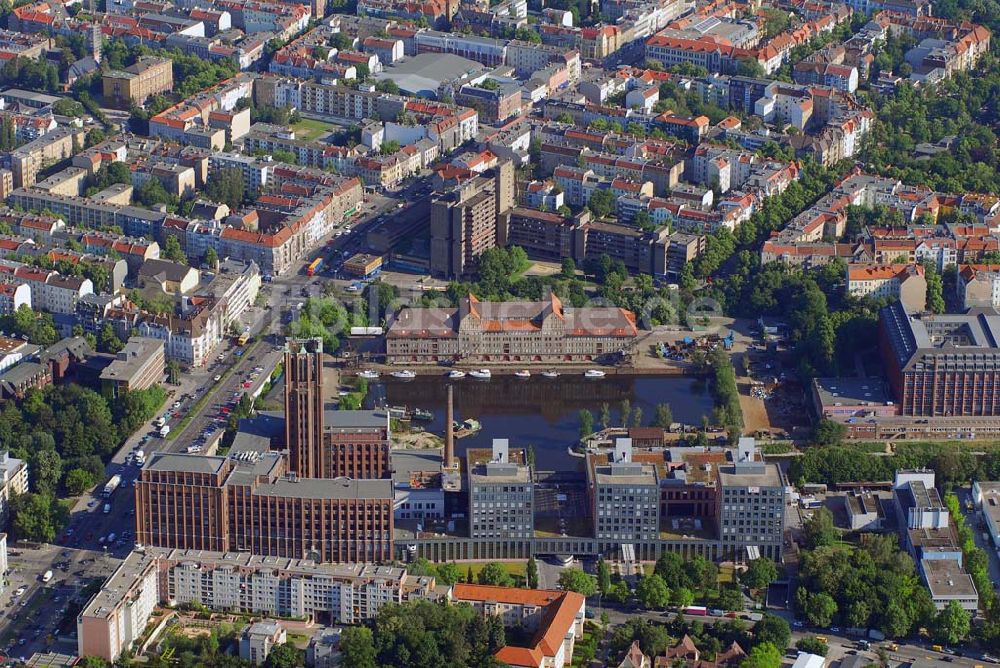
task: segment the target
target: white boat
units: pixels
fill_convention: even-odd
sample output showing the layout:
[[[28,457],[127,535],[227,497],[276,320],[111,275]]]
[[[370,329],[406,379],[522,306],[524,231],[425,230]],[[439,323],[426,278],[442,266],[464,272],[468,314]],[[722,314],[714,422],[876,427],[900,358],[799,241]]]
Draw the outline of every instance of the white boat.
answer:
[[[467,373],[472,377],[478,379],[483,379],[487,380],[491,378],[492,375],[490,369],[476,369],[478,370],[473,370]]]
[[[515,377],[522,379],[528,379],[531,375],[530,371],[526,369],[522,369],[514,373]]]
[[[448,375],[448,379],[460,379],[465,377],[466,373],[463,371],[455,369],[457,370],[451,370]]]
[[[543,377],[552,379],[553,378],[557,378],[559,375],[559,373],[555,371],[545,371],[541,373]]]
[[[391,372],[391,376],[400,379],[412,379],[416,377],[416,375],[413,371],[407,370],[400,370]]]
[[[588,369],[584,374],[584,378],[595,379],[599,379],[603,378],[607,375],[604,371],[596,369]]]
[[[375,379],[379,378],[379,373],[374,370],[365,370],[357,373],[356,375],[361,378],[368,379]]]

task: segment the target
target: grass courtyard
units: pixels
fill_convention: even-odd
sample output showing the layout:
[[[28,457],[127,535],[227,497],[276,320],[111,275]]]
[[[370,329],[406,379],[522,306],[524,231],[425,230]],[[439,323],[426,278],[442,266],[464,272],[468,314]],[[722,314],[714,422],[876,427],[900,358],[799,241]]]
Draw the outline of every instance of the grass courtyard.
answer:
[[[295,131],[297,139],[308,141],[314,140],[326,133],[337,130],[338,126],[334,124],[316,120],[304,118],[290,127]]]

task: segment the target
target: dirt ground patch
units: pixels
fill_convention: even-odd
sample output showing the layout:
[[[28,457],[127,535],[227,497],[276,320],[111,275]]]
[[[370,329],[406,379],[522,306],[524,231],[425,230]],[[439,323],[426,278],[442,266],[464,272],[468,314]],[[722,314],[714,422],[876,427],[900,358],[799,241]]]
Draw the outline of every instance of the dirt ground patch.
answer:
[[[771,432],[774,428],[769,419],[767,408],[763,399],[752,397],[750,393],[751,383],[747,380],[742,380],[738,383],[740,404],[743,415],[745,433],[752,434],[760,431]]]

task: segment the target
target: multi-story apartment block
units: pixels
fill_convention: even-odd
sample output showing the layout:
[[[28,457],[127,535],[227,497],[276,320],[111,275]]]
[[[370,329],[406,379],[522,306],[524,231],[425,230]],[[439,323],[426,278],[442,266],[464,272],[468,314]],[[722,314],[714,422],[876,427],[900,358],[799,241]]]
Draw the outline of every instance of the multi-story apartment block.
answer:
[[[655,540],[659,537],[660,490],[655,467],[650,464],[632,460],[632,439],[618,438],[611,456],[589,455],[587,462],[588,493],[594,528],[594,537],[599,541],[627,543]]]
[[[308,618],[341,624],[357,624],[374,618],[384,605],[432,595],[436,583],[432,577],[408,575],[402,568],[356,564],[323,564],[308,560],[253,555],[246,552],[187,551],[145,547],[129,555],[78,616],[78,651],[81,656],[97,656],[111,662],[126,652],[143,631],[155,605],[184,605],[196,603],[214,610],[224,610],[255,615]]]
[[[60,127],[13,151],[10,156],[11,169],[13,173],[13,185],[17,188],[32,186],[36,183],[38,174],[45,165],[69,158],[75,153],[83,149],[85,131],[79,128]]]
[[[0,454],[0,527],[6,527],[10,517],[10,504],[12,498],[28,492],[29,486],[29,475],[28,466],[25,461],[12,457],[5,451]]]
[[[470,604],[480,614],[499,617],[505,626],[523,628],[531,634],[532,640],[525,646],[512,643],[498,650],[494,656],[498,662],[512,666],[538,666],[546,668],[563,668],[571,664],[576,640],[584,631],[586,599],[578,593],[552,590],[531,590],[459,583],[451,589],[449,599],[454,602]]]
[[[859,298],[880,298],[887,297],[899,299],[911,311],[920,312],[926,308],[926,298],[927,286],[922,265],[886,265],[880,266],[851,264],[846,271],[846,290],[848,295]]]
[[[880,352],[900,413],[909,416],[991,416],[1000,414],[1000,317],[993,310],[960,314],[919,315],[910,311],[899,301],[880,311],[879,334]]]
[[[173,83],[172,59],[151,56],[139,59],[136,63],[122,70],[115,70],[104,73],[102,79],[103,93],[104,99],[118,106],[127,108],[131,104],[142,106],[149,97],[172,90]]]
[[[25,283],[16,281],[0,283],[0,316],[10,316],[22,306],[32,307],[31,296],[31,288]]]
[[[978,593],[970,576],[963,570],[963,553],[951,522],[950,512],[944,504],[935,486],[935,473],[930,469],[898,470],[892,487],[898,526],[903,536],[904,545],[917,564],[919,572],[930,592],[932,600],[939,611],[951,602],[956,600],[963,609],[975,612],[978,607]]]
[[[734,462],[730,465],[718,467],[718,479],[717,512],[720,548],[723,558],[742,561],[764,556],[780,563],[784,539],[784,522],[786,495],[783,477],[778,466],[759,460],[753,438],[742,437],[739,442]]]
[[[488,537],[503,540],[532,538],[534,534],[534,483],[531,467],[527,464],[524,450],[519,449],[512,452],[506,439],[493,439],[492,450],[470,449],[467,453],[467,474],[469,489],[469,510],[470,536],[474,538]]]
[[[485,251],[502,244],[501,230],[506,226],[503,221],[515,204],[513,163],[504,160],[493,170],[458,186],[446,194],[435,197],[431,204],[430,227],[430,267],[433,274],[453,278],[469,275],[478,264],[478,260]]]
[[[80,656],[93,656],[112,662],[128,651],[143,633],[155,607],[160,601],[157,592],[158,569],[155,559],[148,558],[139,553],[133,553],[126,561],[122,562],[97,594],[90,600],[77,617],[78,652]]]
[[[1000,266],[990,265],[977,265],[971,264],[961,266],[956,283],[956,291],[963,308],[1000,308]]]

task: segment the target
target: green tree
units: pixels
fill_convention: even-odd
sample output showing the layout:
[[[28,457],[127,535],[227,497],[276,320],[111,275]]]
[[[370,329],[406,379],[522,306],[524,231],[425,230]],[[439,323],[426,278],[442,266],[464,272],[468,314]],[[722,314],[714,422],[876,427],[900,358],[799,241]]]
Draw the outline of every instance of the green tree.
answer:
[[[214,248],[209,247],[206,251],[204,257],[204,262],[210,267],[214,268],[219,260],[217,253]]]
[[[813,512],[813,516],[803,524],[803,528],[807,546],[811,549],[823,546],[833,545],[839,538],[839,533],[834,524],[833,516],[830,510],[824,507],[820,507]]]
[[[270,652],[264,665],[268,668],[294,668],[305,665],[305,652],[288,643],[284,643],[273,647]]]
[[[670,592],[663,578],[654,573],[654,574],[643,577],[640,581],[636,589],[636,596],[642,605],[648,609],[662,609],[667,607],[670,603]]]
[[[461,572],[457,564],[453,562],[449,562],[436,565],[436,573],[437,580],[444,584],[449,586],[461,581]]]
[[[968,636],[971,629],[971,619],[969,613],[963,609],[958,601],[953,600],[948,602],[947,606],[935,615],[933,626],[933,635],[938,642],[950,644],[957,644]]]
[[[796,649],[808,653],[820,656],[826,656],[828,649],[828,644],[820,640],[815,636],[808,636],[798,640],[795,644]]]
[[[40,437],[45,437],[41,440],[48,440],[52,444],[43,449],[33,449],[29,461],[30,478],[33,491],[43,495],[55,496],[62,474],[63,462],[59,454],[55,449],[55,444],[50,434],[49,433],[35,434],[35,448]]]
[[[611,587],[611,572],[610,568],[602,556],[598,560],[596,568],[598,587],[602,593],[607,594]]]
[[[816,424],[813,431],[813,440],[820,445],[836,445],[842,442],[847,434],[847,429],[846,425],[832,420],[828,418],[821,418]]]
[[[169,360],[166,365],[167,382],[173,385],[178,385],[180,380],[181,368],[179,363],[175,360]]]
[[[245,194],[245,187],[241,170],[234,168],[226,168],[213,171],[209,176],[206,183],[206,194],[214,201],[224,203],[233,211],[237,210],[242,204]]]
[[[695,599],[694,593],[688,587],[679,587],[671,590],[671,603],[678,608],[686,608],[692,605]]]
[[[810,594],[807,592],[808,596],[804,611],[807,619],[811,625],[822,628],[828,627],[832,622],[838,610],[836,601],[827,593],[814,593]]]
[[[495,562],[488,562],[479,573],[478,578],[479,584],[484,585],[511,587],[515,586],[514,580],[510,574],[502,564]]]
[[[755,624],[754,629],[754,643],[768,643],[783,651],[786,647],[787,648],[791,638],[791,630],[787,621],[774,615],[769,614],[765,614],[762,619]]]
[[[574,279],[576,276],[577,267],[575,262],[571,257],[567,257],[562,260],[561,269],[561,274],[564,279]]]
[[[351,626],[343,629],[340,640],[340,649],[342,656],[342,664],[354,668],[376,668],[376,649],[372,630],[364,626]]]
[[[601,219],[610,215],[614,210],[616,199],[614,195],[610,190],[604,189],[597,189],[592,193],[587,205],[591,212],[597,219]]]
[[[555,120],[560,123],[573,125],[575,122],[574,117],[567,112],[563,112],[556,116]]]
[[[660,403],[656,406],[653,425],[667,430],[673,422],[672,410],[669,404],[664,403]]]
[[[766,588],[778,578],[778,570],[776,564],[771,560],[765,557],[760,557],[749,562],[746,570],[740,575],[740,579],[743,584],[751,589],[761,590]]]
[[[636,406],[633,410],[632,414],[631,425],[633,427],[641,427],[642,423],[642,410],[640,406]]]
[[[58,503],[53,496],[46,494],[26,493],[12,499],[13,523],[13,529],[15,536],[19,539],[34,542],[51,543],[55,538],[62,524],[61,510]]]
[[[593,433],[593,415],[588,409],[581,409],[578,414],[579,418],[579,432],[581,440],[585,439]]]
[[[943,295],[943,283],[941,275],[937,270],[936,264],[930,260],[925,260],[923,265],[927,287],[926,294],[927,309],[934,313],[943,313],[945,310],[945,301]]]
[[[398,152],[402,147],[399,141],[395,140],[386,140],[381,143],[380,152],[383,155],[391,155]]]
[[[620,603],[626,603],[631,597],[632,593],[626,581],[622,579],[613,583],[605,595],[609,600]]]
[[[187,259],[185,254],[181,248],[179,241],[175,235],[169,234],[166,237],[163,251],[163,255],[165,259],[181,264],[187,264]]]
[[[761,643],[753,647],[748,656],[740,663],[741,668],[780,668],[782,661],[782,652],[776,647],[768,643]]]
[[[558,582],[561,588],[568,591],[574,591],[588,597],[594,595],[597,591],[597,583],[594,577],[577,568],[565,568],[560,573]]]
[[[604,402],[601,407],[600,416],[600,423],[603,429],[607,429],[611,427],[610,409],[608,403]]]
[[[539,585],[539,580],[538,567],[533,555],[531,555],[527,561],[526,572],[526,579],[527,587],[531,589],[537,589]]]
[[[124,344],[115,332],[111,324],[106,322],[102,327],[97,337],[98,351],[106,353],[115,354],[119,352],[124,346]]]
[[[88,471],[80,468],[73,468],[66,473],[63,480],[63,485],[67,493],[72,496],[76,496],[82,494],[88,489],[97,483]]]

